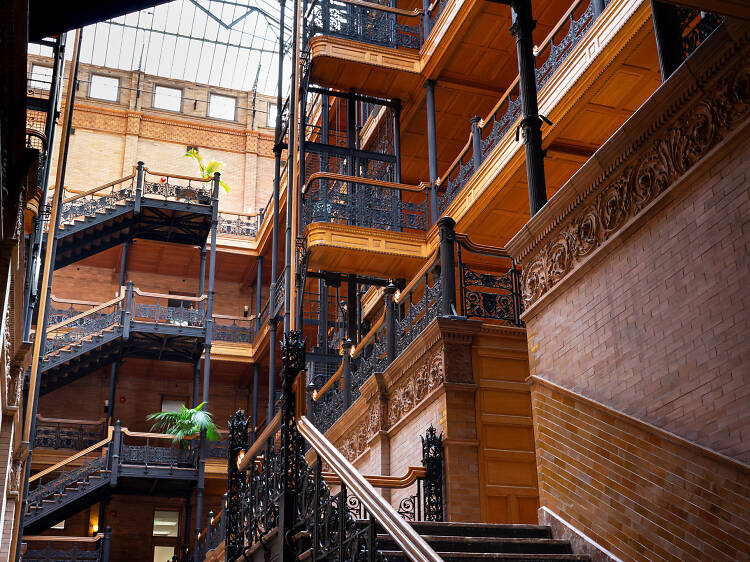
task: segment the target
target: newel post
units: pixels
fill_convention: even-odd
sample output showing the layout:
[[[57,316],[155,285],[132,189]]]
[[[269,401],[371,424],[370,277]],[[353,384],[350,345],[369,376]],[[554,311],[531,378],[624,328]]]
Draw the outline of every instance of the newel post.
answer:
[[[132,281],[128,281],[127,285],[123,321],[123,338],[127,340],[129,336],[131,325],[132,312],[133,298],[133,285]]]
[[[110,551],[111,531],[111,526],[106,526],[103,537],[102,542],[102,551],[101,562],[109,562]]]
[[[391,364],[396,357],[396,320],[394,296],[396,291],[396,287],[393,283],[389,283],[384,289],[385,313],[386,349],[387,363]]]
[[[234,560],[242,554],[244,543],[244,515],[243,510],[246,480],[245,475],[237,466],[237,459],[240,453],[248,448],[248,421],[243,410],[238,410],[228,422],[229,435],[227,452],[228,456],[228,467],[227,471],[228,477],[227,496],[225,512],[226,516],[225,529],[225,551],[227,555],[227,560]]]
[[[137,176],[135,197],[134,206],[134,213],[139,214],[141,210],[141,204],[143,187],[144,177],[144,164],[141,160],[137,164]]]
[[[481,133],[480,135],[479,125],[480,117],[475,116],[470,119],[471,127],[472,142],[473,162],[475,172],[480,167],[482,160]]]
[[[455,286],[455,233],[454,229],[456,222],[450,217],[443,217],[438,222],[440,245],[440,268],[441,290],[441,301],[440,314],[444,316],[456,315],[455,308],[456,295]]]
[[[443,434],[438,435],[434,427],[430,425],[425,436],[420,436],[422,444],[422,462],[426,473],[424,482],[423,513],[424,521],[444,521],[444,467]]]

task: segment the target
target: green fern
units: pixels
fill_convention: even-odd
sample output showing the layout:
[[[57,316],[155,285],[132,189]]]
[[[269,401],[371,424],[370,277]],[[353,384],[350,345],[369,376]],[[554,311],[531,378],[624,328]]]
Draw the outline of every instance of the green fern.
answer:
[[[192,158],[197,162],[201,177],[205,179],[212,179],[215,173],[220,171],[220,170],[224,163],[215,160],[207,161],[203,159],[195,148],[190,148],[184,156],[190,158]],[[229,186],[222,180],[218,182],[224,189],[228,193],[230,190]]]
[[[173,443],[178,443],[204,430],[208,439],[214,441],[219,439],[218,429],[213,421],[211,413],[203,409],[205,402],[193,408],[186,408],[183,403],[177,412],[160,412],[148,415],[146,420],[155,422],[152,427],[152,431],[158,431],[173,435]]]

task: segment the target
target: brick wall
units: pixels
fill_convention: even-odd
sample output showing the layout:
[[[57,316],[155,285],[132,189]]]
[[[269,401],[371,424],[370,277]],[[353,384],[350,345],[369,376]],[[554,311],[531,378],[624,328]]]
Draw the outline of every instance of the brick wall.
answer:
[[[746,407],[750,398],[750,285],[750,260],[746,259],[750,242],[750,190],[750,125],[731,143],[721,148],[722,157],[689,177],[689,188],[681,197],[664,208],[537,315],[527,320],[532,373],[740,460],[750,462],[750,408]]]
[[[750,471],[746,466],[707,451],[632,418],[537,379],[532,392],[533,397],[541,503],[576,528],[623,560],[747,560],[750,546]]]

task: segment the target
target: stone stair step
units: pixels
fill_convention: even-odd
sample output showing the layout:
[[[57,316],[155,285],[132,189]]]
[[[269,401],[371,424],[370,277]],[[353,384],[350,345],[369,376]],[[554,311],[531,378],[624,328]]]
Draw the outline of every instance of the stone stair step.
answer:
[[[451,522],[412,522],[411,526],[422,535],[456,536],[461,537],[533,538],[553,538],[549,526],[522,524],[498,524]]]
[[[523,562],[579,561],[580,562],[590,562],[590,558],[586,555],[568,554],[535,554],[513,553],[486,553],[448,552],[436,551],[446,562],[483,562],[489,560],[497,560]],[[380,552],[387,558],[389,562],[399,562],[408,560],[408,558],[402,551],[395,551],[381,550]]]
[[[569,542],[565,540],[544,538],[488,537],[421,535],[434,550],[473,553],[499,553],[568,554],[572,552]],[[395,541],[389,535],[378,535],[380,549],[388,549],[397,548]]]

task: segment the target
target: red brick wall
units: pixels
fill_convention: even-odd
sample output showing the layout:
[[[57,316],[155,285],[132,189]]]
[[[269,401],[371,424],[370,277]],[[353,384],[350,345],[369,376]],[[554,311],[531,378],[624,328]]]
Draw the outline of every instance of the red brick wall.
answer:
[[[747,467],[716,455],[600,405],[537,381],[532,390],[541,503],[608,550],[624,560],[746,560],[750,549],[750,473]]]
[[[527,321],[532,373],[746,463],[750,460],[750,407],[750,294],[748,249],[750,245],[750,129],[747,125],[729,145],[722,147],[722,158],[690,176],[688,189],[613,250],[545,308]]]

